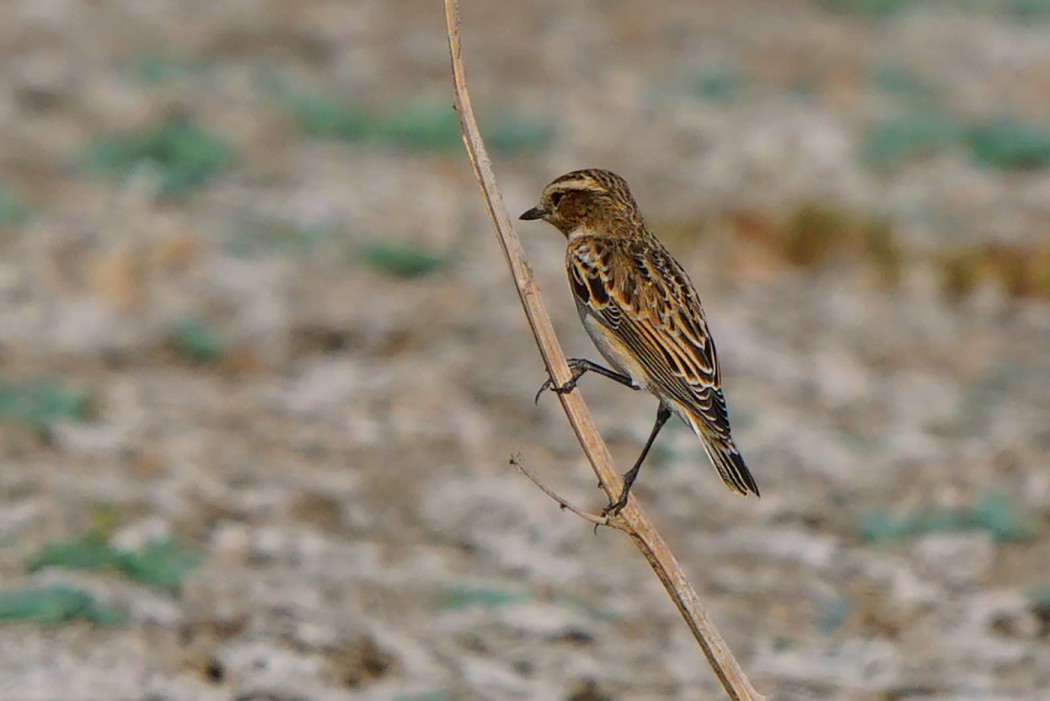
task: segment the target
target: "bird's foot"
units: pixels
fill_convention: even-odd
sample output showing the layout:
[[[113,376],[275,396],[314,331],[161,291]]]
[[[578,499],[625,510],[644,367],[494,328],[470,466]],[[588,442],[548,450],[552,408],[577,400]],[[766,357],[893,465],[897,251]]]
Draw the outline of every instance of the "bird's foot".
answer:
[[[625,488],[622,492],[620,497],[614,502],[612,502],[602,509],[602,517],[616,517],[626,505],[630,490]]]
[[[561,385],[555,385],[553,379],[549,377],[541,386],[536,394],[534,402],[537,404],[539,399],[545,390],[549,390],[559,394],[566,394],[573,391],[576,387],[578,381],[587,370],[586,361],[576,358],[572,358],[567,361],[572,374],[571,379]]]

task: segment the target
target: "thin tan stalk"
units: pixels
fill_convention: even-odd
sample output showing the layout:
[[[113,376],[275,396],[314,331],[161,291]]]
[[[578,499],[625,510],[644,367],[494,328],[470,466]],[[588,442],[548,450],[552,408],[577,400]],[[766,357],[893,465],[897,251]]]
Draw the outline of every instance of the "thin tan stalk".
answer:
[[[454,97],[468,154],[538,347],[550,374],[559,385],[569,381],[571,373],[518,238],[506,209],[472,110],[461,58],[458,3],[454,0],[444,0],[453,78]],[[601,522],[627,532],[662,582],[689,627],[732,701],[760,701],[765,698],[755,691],[726,644],[709,618],[697,595],[664,540],[638,505],[632,496],[619,515]],[[608,498],[612,501],[618,496],[622,487],[622,480],[579,392],[557,394],[570,423]],[[569,505],[551,491],[539,485],[547,493],[564,506]],[[594,522],[592,515],[577,512],[584,518]]]

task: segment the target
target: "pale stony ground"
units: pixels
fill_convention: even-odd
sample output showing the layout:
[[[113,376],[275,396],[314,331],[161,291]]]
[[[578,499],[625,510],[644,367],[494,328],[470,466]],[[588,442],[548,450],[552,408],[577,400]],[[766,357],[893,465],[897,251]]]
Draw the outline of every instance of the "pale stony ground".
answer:
[[[544,375],[463,155],[310,139],[259,84],[259,71],[282,75],[319,93],[392,109],[414,100],[449,101],[441,8],[427,1],[11,2],[0,25],[0,182],[30,206],[32,217],[4,230],[0,277],[0,347],[5,380],[51,375],[95,398],[91,421],[55,425],[47,441],[18,424],[0,423],[0,589],[71,583],[127,614],[124,625],[0,625],[0,699],[359,699],[370,701],[725,698],[658,582],[622,535],[589,526],[559,509],[506,463],[515,454],[573,501],[598,509],[602,498],[554,399],[531,400]],[[909,262],[895,289],[862,263],[799,271],[764,259],[725,224],[735,211],[781,212],[813,200],[888,218],[910,257],[973,242],[1039,243],[1049,234],[1050,168],[1003,175],[950,150],[876,173],[859,156],[862,129],[891,107],[862,85],[869,69],[891,61],[927,79],[956,114],[974,118],[1001,112],[1045,120],[1050,112],[1050,27],[932,3],[885,21],[823,11],[811,2],[463,3],[466,62],[481,123],[512,112],[555,125],[554,141],[540,153],[495,159],[511,212],[525,210],[548,180],[574,166],[608,166],[627,176],[658,234],[663,229],[700,288],[718,341],[735,429],[764,497],[743,501],[726,492],[685,428],[669,429],[635,492],[669,540],[756,687],[776,700],[1040,701],[1050,699],[1050,614],[1032,602],[1050,583],[1050,304],[983,285],[962,303],[945,301],[934,268]],[[148,168],[124,183],[92,176],[76,163],[98,136],[152,124],[170,114],[188,114],[235,145],[235,167],[189,198],[163,199]],[[171,536],[204,554],[177,596],[108,573],[25,566],[45,544],[83,534],[100,507],[121,515],[110,542],[128,549]],[[860,525],[870,513],[910,514],[971,505],[999,493],[1033,526],[1032,539],[1002,543],[986,530],[950,530],[882,543],[863,540]],[[628,465],[650,429],[654,401],[596,378],[581,387],[620,463]],[[519,229],[568,352],[594,357],[565,292],[558,235],[532,223]],[[393,279],[363,265],[355,251],[377,239],[448,252],[454,264],[419,280]],[[194,363],[169,348],[173,325],[190,316],[213,322],[231,350],[221,363]],[[149,51],[210,62],[207,72],[156,84],[138,82],[127,67]],[[710,65],[742,66],[753,79],[740,100],[698,101],[689,86]],[[241,253],[230,243],[299,227],[323,232],[306,250]]]

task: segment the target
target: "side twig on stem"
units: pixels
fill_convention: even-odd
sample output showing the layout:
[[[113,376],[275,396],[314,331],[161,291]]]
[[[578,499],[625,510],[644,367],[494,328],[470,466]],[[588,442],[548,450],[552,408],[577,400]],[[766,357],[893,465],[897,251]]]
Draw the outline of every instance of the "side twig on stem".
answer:
[[[519,455],[515,455],[510,458],[510,464],[516,467],[542,491],[558,503],[563,509],[567,509],[595,526],[608,525],[623,530],[627,529],[619,520],[612,520],[607,516],[591,513],[583,510],[562,497],[544,483],[529,469],[522,463]]]
[[[506,209],[472,110],[461,58],[458,6],[455,0],[444,0],[455,104],[463,132],[464,143],[533,334],[549,373],[557,385],[563,385],[571,378],[570,370]],[[734,701],[761,701],[765,698],[755,691],[730,650],[709,618],[697,595],[664,540],[632,496],[614,521],[602,521],[627,532],[659,578],[689,627],[728,695]],[[570,423],[608,498],[612,500],[619,496],[622,480],[580,394],[572,392],[558,395]],[[545,492],[565,507],[572,508],[554,493],[540,485]],[[585,513],[573,508],[576,513],[594,523]]]

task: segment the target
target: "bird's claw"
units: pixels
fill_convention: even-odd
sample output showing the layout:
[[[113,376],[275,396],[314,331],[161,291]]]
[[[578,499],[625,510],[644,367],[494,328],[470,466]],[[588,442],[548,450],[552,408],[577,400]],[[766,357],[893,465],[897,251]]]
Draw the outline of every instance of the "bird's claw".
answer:
[[[574,390],[577,382],[573,379],[560,386],[555,386],[549,378],[541,386],[536,394],[534,402],[537,404],[544,391],[549,390],[559,394],[565,394]]]
[[[570,380],[561,385],[555,385],[553,379],[549,377],[540,387],[533,402],[537,405],[539,400],[544,391],[549,390],[559,394],[566,394],[574,390],[581,375],[579,363],[576,359],[570,359],[568,363],[573,374]]]
[[[618,515],[626,505],[628,495],[625,489],[625,493],[616,501],[609,504],[602,509],[602,517],[614,517]]]

